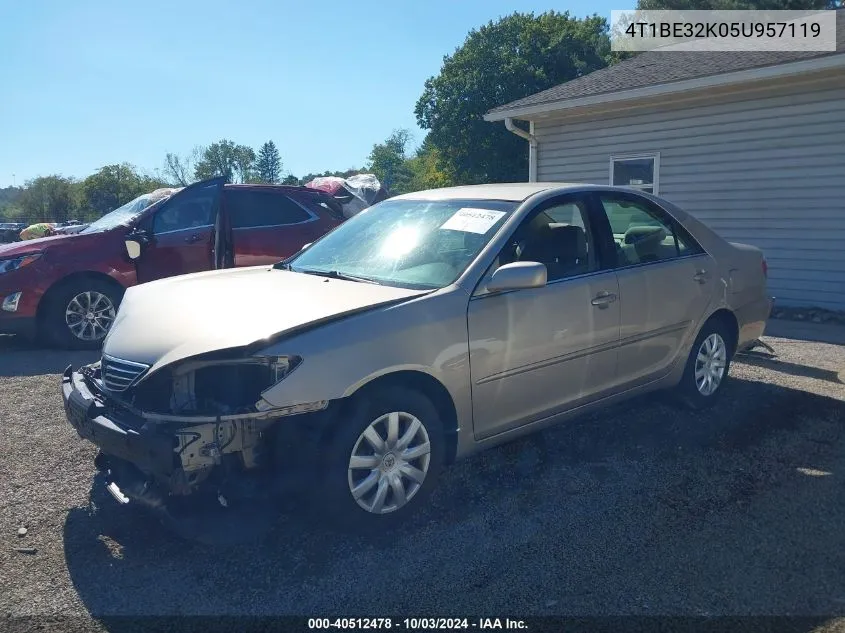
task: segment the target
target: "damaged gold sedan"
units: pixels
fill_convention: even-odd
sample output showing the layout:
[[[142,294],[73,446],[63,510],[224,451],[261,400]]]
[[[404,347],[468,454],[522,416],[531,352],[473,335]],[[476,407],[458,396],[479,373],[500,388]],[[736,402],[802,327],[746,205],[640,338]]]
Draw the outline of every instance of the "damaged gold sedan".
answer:
[[[285,489],[285,481],[273,481],[280,458],[273,453],[279,442],[296,442],[304,427],[297,427],[297,434],[288,433],[282,438],[284,429],[271,429],[283,417],[327,410],[329,401],[276,408],[261,397],[262,390],[281,381],[301,360],[296,358],[248,358],[229,360],[193,359],[166,369],[141,382],[149,367],[103,355],[101,361],[74,372],[68,367],[62,379],[67,417],[79,434],[101,448],[95,464],[107,476],[109,492],[122,504],[135,500],[159,513],[166,522],[174,524],[167,502],[204,493],[208,500],[228,507],[228,498],[263,499],[268,492],[279,492]],[[285,461],[290,466],[298,461],[289,456]]]
[[[369,207],[291,258],[275,265],[197,273],[130,287],[104,343],[101,362],[64,373],[62,388],[67,417],[80,436],[100,447],[97,464],[116,500],[144,504],[168,518],[176,505],[190,500],[220,508],[295,491],[344,525],[372,529],[404,519],[431,492],[443,467],[451,461],[574,416],[658,389],[670,389],[686,404],[699,409],[714,404],[724,387],[733,355],[762,336],[772,303],[766,292],[767,264],[759,248],[729,243],[672,204],[648,194],[604,186],[524,183],[447,188],[403,195]]]

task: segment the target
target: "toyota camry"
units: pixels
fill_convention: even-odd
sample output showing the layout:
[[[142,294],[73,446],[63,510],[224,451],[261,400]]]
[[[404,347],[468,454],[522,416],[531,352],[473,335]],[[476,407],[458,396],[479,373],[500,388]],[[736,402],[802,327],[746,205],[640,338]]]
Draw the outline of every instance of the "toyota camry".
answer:
[[[80,436],[100,447],[96,463],[115,499],[143,504],[162,513],[188,498],[227,507],[249,502],[257,491],[299,490],[304,501],[349,527],[388,526],[414,513],[435,486],[444,467],[459,458],[594,409],[655,390],[670,390],[680,404],[697,408],[713,405],[725,388],[733,355],[762,336],[772,303],[766,292],[767,263],[759,248],[728,242],[670,202],[632,189],[577,184],[521,183],[447,188],[401,195],[370,207],[284,261],[275,264],[183,275],[129,288],[104,343],[100,362],[64,372],[62,387],[67,417]]]

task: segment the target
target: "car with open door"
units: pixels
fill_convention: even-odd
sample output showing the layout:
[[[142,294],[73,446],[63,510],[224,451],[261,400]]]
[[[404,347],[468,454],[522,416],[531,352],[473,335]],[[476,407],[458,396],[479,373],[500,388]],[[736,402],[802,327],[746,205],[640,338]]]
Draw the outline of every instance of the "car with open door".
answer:
[[[369,530],[407,518],[433,488],[443,467],[458,458],[583,413],[659,389],[670,389],[689,407],[707,408],[723,393],[733,355],[762,336],[772,303],[767,293],[767,263],[758,247],[727,242],[692,216],[662,198],[624,188],[582,184],[518,183],[436,189],[397,196],[365,209],[284,262],[181,276],[129,289],[97,363],[65,371],[61,387],[69,423],[102,451],[96,462],[116,498],[150,507],[164,518],[188,498],[233,512],[254,501],[281,484],[301,491],[303,501],[342,524]]]
[[[90,350],[100,347],[115,318],[124,291],[131,286],[171,276],[237,266],[275,263],[293,254],[344,221],[337,204],[326,193],[304,187],[273,185],[228,185],[223,178],[214,178],[182,188],[164,188],[142,195],[107,214],[74,234],[58,235],[0,246],[0,333],[36,334],[61,347]]]

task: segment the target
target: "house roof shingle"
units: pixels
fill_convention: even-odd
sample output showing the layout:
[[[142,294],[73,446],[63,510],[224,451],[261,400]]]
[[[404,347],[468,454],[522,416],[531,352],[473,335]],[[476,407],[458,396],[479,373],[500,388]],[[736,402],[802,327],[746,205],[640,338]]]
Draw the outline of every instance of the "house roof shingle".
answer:
[[[773,52],[769,51],[743,53],[702,51],[675,51],[671,53],[656,51],[643,52],[627,60],[540,92],[491,109],[489,114],[560,101],[600,95],[751,69],[773,66],[841,53],[845,52],[845,10],[839,10],[837,14],[836,52],[806,51]]]

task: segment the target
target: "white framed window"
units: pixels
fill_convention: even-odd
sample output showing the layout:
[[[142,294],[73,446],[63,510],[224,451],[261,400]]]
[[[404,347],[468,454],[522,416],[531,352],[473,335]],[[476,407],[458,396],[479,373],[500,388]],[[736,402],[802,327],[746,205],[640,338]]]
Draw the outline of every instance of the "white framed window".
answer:
[[[659,176],[660,154],[656,152],[651,153],[620,155],[614,155],[610,157],[610,168],[609,181],[611,185],[633,188],[659,196]]]

